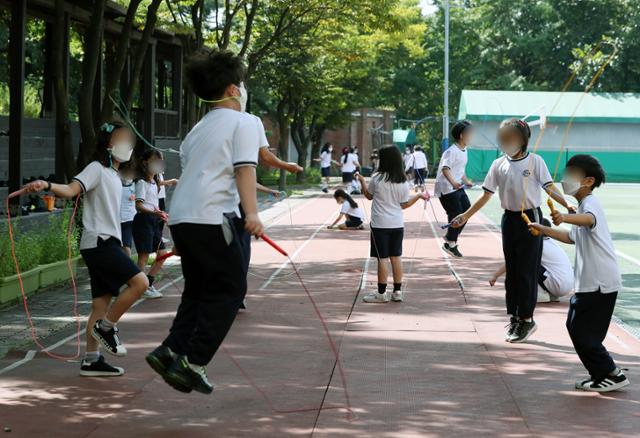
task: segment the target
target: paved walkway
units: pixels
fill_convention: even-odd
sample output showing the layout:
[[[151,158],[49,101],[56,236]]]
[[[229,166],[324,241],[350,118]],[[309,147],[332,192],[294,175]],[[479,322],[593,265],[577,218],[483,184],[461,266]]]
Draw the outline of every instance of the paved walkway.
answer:
[[[82,437],[136,436],[141,437],[394,437],[469,436],[632,437],[640,431],[640,383],[633,384],[628,391],[603,395],[573,392],[573,381],[584,374],[563,326],[567,303],[540,305],[536,314],[540,328],[529,344],[513,345],[504,343],[503,290],[487,286],[487,274],[500,263],[499,237],[476,218],[464,232],[464,260],[452,262],[439,251],[439,229],[433,223],[433,213],[417,205],[406,212],[405,260],[407,301],[401,304],[368,305],[361,302],[361,293],[375,286],[375,261],[368,258],[368,232],[326,231],[326,224],[335,217],[336,205],[330,195],[298,201],[290,209],[281,202],[281,211],[269,210],[273,223],[267,232],[292,254],[339,347],[352,414],[345,409],[347,402],[336,363],[316,314],[287,261],[261,241],[254,242],[248,311],[241,313],[223,347],[209,368],[209,376],[216,385],[213,395],[185,395],[172,390],[145,365],[143,358],[165,335],[179,301],[180,277],[164,279],[165,299],[140,303],[119,325],[130,354],[126,358],[111,360],[127,369],[124,377],[111,379],[79,378],[77,362],[56,361],[40,355],[0,376],[0,427],[10,427],[15,436]],[[640,341],[613,325],[605,342],[621,365],[630,368],[631,382],[639,382]],[[0,370],[24,356],[25,350],[13,351],[0,362]],[[75,349],[72,341],[56,349],[57,353],[72,354]],[[437,217],[445,215],[435,202]]]

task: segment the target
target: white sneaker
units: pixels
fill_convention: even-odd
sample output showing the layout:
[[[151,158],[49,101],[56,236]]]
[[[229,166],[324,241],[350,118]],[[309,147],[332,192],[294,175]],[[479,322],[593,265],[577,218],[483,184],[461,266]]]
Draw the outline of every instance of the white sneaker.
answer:
[[[551,302],[551,297],[549,293],[539,288],[538,291],[537,299],[537,303],[546,303]]]
[[[157,290],[154,286],[150,286],[143,294],[142,297],[146,299],[155,299],[162,298],[163,294]]]
[[[552,294],[549,294],[550,298],[550,302],[560,302],[560,298]]]
[[[364,295],[363,300],[366,303],[387,303],[390,301],[388,293],[381,294],[376,292],[373,292],[368,294]]]
[[[391,301],[398,302],[403,302],[404,296],[403,292],[400,290],[396,291],[393,291],[391,298]]]

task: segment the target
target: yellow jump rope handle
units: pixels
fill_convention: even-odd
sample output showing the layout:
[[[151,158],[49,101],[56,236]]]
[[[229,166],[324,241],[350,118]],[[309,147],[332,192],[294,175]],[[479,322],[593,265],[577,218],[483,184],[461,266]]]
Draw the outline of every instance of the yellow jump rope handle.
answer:
[[[524,212],[520,214],[525,223],[528,225],[532,222],[531,221],[527,215]],[[540,234],[540,233],[537,229],[531,228],[530,229],[531,234],[535,236],[539,236]]]
[[[550,198],[547,199],[547,204],[552,214],[556,212],[556,209],[552,199]]]

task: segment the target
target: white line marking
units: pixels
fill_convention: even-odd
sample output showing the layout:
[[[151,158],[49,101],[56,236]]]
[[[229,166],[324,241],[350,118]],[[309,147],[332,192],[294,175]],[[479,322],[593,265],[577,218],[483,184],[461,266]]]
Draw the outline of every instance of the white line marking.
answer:
[[[437,245],[443,256],[443,258],[447,264],[451,273],[461,289],[464,293],[465,287],[464,282],[455,269],[451,263],[449,255],[444,251],[440,245],[441,237],[437,233],[432,221],[429,221],[427,217],[425,212],[423,218],[428,221],[433,234],[435,238],[436,245]],[[436,218],[433,219],[437,220]]]
[[[294,260],[297,256],[315,237],[322,229],[326,228],[327,224],[334,218],[336,212],[332,212],[328,219],[324,223],[317,227],[313,234],[290,256],[290,260]],[[266,289],[280,272],[290,263],[289,259],[285,260],[270,276],[258,289],[259,291]]]
[[[25,357],[9,365],[4,368],[0,369],[0,375],[10,371],[31,361],[39,350],[29,350],[25,355]],[[57,348],[78,337],[78,334],[75,333],[61,340],[42,350],[48,352],[52,351]],[[159,288],[158,291],[162,291],[183,279],[182,275]],[[140,299],[132,305],[130,309],[132,309],[145,300],[144,299]],[[81,329],[79,335],[82,336],[86,331],[86,327],[85,329]]]

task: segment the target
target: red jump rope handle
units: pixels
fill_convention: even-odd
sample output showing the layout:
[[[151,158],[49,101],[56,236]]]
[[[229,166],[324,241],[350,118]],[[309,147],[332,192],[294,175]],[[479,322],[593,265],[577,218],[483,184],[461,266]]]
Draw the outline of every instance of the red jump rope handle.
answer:
[[[288,257],[288,253],[284,250],[278,245],[269,238],[266,234],[263,234],[259,237],[263,240],[275,249],[275,250],[279,252],[286,257]]]
[[[169,252],[157,257],[156,260],[156,262],[160,262],[165,260],[174,255],[175,255],[173,251]]]

